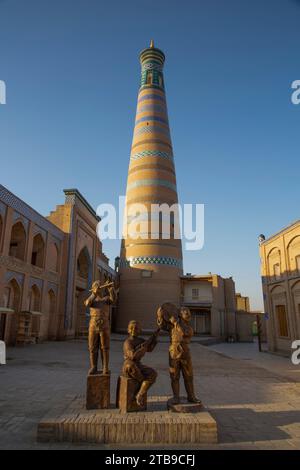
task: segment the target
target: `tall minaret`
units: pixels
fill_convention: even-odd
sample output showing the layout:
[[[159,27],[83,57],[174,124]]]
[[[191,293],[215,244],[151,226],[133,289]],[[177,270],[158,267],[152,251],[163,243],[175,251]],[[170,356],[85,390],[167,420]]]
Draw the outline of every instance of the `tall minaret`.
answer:
[[[150,213],[151,204],[166,204],[170,207],[178,202],[174,161],[168,118],[163,73],[165,54],[154,46],[153,40],[149,47],[140,53],[141,71],[141,84],[138,97],[135,126],[131,150],[127,184],[126,198],[127,214],[134,203],[139,203],[144,205]],[[126,236],[122,241],[119,270],[120,274],[120,291],[118,312],[115,326],[117,331],[125,331],[129,320],[134,319],[140,321],[144,330],[154,329],[156,325],[156,309],[161,303],[169,301],[179,305],[180,299],[180,275],[182,275],[182,257],[181,240],[173,237],[169,239],[164,238],[165,227],[161,217],[156,238],[151,237],[145,224],[148,224],[147,215],[140,214],[139,219],[145,221],[140,224],[139,232],[145,233],[141,227],[145,227],[147,238],[138,238]],[[174,221],[171,216],[170,223],[170,233],[174,232]],[[129,214],[124,222],[129,224],[131,220]]]

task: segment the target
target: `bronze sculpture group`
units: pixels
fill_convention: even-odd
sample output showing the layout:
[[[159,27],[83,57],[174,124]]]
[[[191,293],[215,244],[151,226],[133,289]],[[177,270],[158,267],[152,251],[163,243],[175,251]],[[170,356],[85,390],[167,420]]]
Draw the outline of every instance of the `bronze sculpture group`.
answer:
[[[168,333],[170,338],[169,355],[169,370],[173,396],[171,401],[172,405],[180,404],[180,374],[182,374],[187,395],[187,402],[200,405],[201,401],[194,395],[193,368],[189,344],[193,335],[193,330],[190,324],[191,316],[190,310],[186,307],[178,308],[173,304],[165,303],[159,307],[156,314],[158,329],[146,340],[141,337],[141,327],[138,321],[133,320],[128,323],[128,336],[123,345],[124,360],[121,378],[133,381],[136,387],[121,392],[129,395],[126,399],[127,406],[125,411],[130,410],[145,410],[147,399],[147,392],[157,379],[157,372],[141,362],[145,354],[154,350],[160,330]],[[101,354],[102,368],[102,376],[109,376],[109,352],[110,338],[109,305],[116,303],[118,290],[113,283],[108,281],[102,286],[99,280],[92,284],[91,294],[84,303],[90,309],[89,340],[90,364],[89,376],[99,374],[97,365],[98,361],[99,349]],[[120,403],[119,397],[116,403]],[[120,393],[118,384],[118,393]]]

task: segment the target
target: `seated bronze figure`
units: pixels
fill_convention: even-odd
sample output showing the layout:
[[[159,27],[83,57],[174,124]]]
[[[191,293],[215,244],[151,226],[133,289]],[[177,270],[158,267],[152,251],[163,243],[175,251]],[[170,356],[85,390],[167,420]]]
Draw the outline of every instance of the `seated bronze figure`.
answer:
[[[134,398],[138,406],[144,407],[148,389],[153,385],[156,380],[157,374],[155,370],[141,363],[141,359],[144,357],[145,353],[153,351],[157,343],[157,336],[159,332],[159,329],[146,340],[139,336],[141,333],[141,328],[139,323],[133,320],[128,323],[128,338],[125,340],[123,348],[124,356],[124,362],[122,372],[123,377],[134,379],[138,382],[139,386],[138,392]]]

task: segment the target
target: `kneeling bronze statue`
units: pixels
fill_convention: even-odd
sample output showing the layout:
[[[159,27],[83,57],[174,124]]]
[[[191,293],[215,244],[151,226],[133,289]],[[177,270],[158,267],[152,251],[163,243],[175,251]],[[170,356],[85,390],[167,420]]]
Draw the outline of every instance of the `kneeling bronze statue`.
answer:
[[[146,340],[139,336],[141,333],[141,329],[140,324],[136,321],[130,321],[128,325],[128,338],[125,340],[123,348],[124,356],[124,362],[122,372],[123,377],[134,379],[139,383],[139,388],[134,398],[138,406],[144,407],[148,389],[153,385],[157,378],[157,374],[155,370],[141,363],[141,360],[146,352],[152,352],[157,343],[157,336],[159,333],[159,329],[151,335],[149,339]]]

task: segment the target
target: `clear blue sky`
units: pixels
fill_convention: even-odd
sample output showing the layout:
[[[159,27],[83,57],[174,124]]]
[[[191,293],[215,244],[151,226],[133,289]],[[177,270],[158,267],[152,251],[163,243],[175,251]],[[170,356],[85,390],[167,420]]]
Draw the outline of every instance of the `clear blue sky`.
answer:
[[[119,194],[125,194],[127,173],[140,73],[138,54],[154,38],[155,44],[166,53],[165,78],[180,200],[185,203],[205,203],[205,245],[201,251],[185,253],[184,271],[196,273],[214,272],[234,277],[238,291],[250,296],[253,309],[261,306],[261,294],[257,237],[261,232],[268,236],[299,217],[299,138],[300,106],[291,105],[291,82],[300,78],[300,1],[292,0],[162,0],[110,0],[0,0],[0,79],[7,83],[7,104],[0,107],[0,129],[1,183],[45,215],[63,200],[62,188],[77,187],[94,207],[103,202],[116,202]],[[103,245],[112,262],[119,251],[119,242],[108,242]]]

